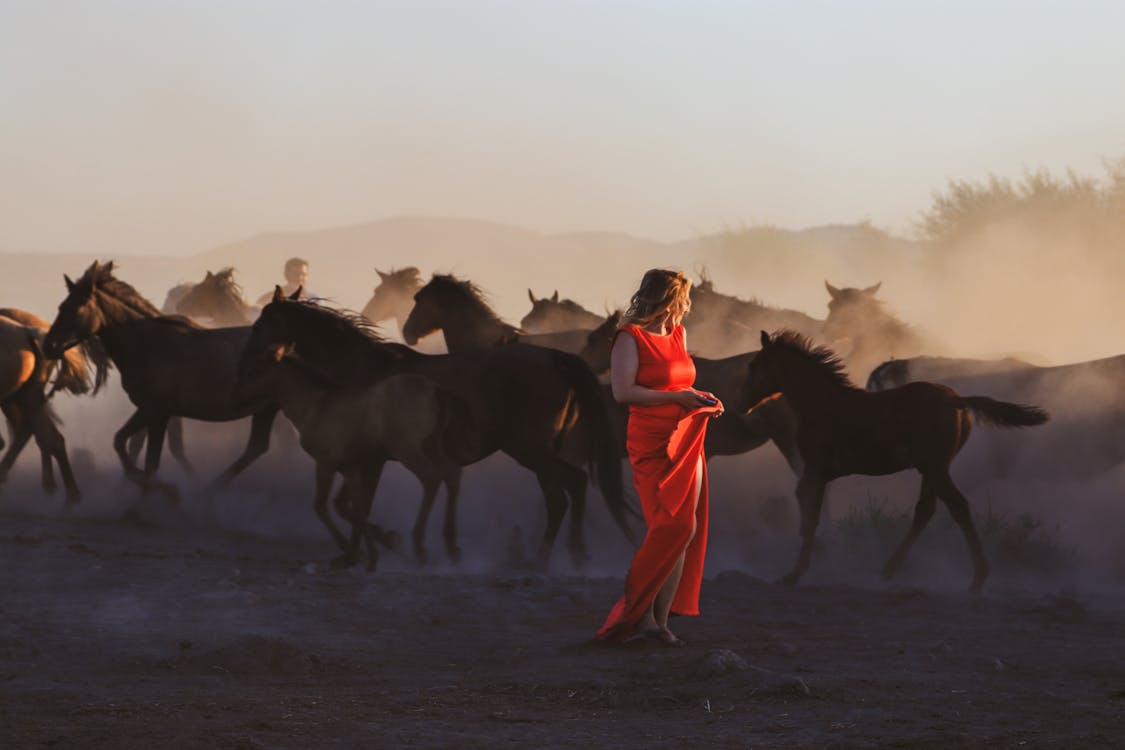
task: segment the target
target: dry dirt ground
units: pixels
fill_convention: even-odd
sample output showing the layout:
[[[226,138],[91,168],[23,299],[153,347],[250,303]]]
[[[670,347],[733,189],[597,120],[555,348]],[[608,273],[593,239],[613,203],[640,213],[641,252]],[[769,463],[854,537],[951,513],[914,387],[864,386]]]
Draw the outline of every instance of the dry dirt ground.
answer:
[[[312,540],[283,542],[229,531],[86,517],[45,517],[7,508],[0,518],[0,747],[277,748],[344,747],[1120,747],[1125,741],[1125,605],[1110,592],[1034,593],[990,586],[982,596],[907,585],[812,585],[789,589],[734,571],[712,570],[704,588],[704,616],[673,623],[689,645],[681,650],[646,644],[609,648],[590,639],[622,585],[620,577],[547,576],[516,570],[469,573],[419,569],[387,554],[378,572],[328,570],[331,544]]]

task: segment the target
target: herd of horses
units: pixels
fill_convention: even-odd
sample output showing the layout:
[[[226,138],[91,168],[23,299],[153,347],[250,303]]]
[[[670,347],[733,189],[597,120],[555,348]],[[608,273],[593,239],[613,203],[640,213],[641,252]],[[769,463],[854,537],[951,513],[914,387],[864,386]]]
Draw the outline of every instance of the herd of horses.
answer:
[[[424,562],[426,525],[441,485],[447,494],[443,534],[447,556],[458,560],[456,507],[463,469],[499,451],[534,473],[544,497],[547,518],[537,562],[546,565],[563,522],[569,515],[568,550],[576,566],[588,560],[583,531],[588,485],[595,484],[620,530],[633,542],[638,514],[626,497],[624,463],[625,409],[612,401],[605,379],[621,311],[598,315],[569,300],[528,294],[533,309],[515,326],[501,319],[474,283],[439,273],[426,280],[415,267],[383,272],[370,300],[359,314],[280,292],[260,310],[247,304],[230,268],[208,274],[200,283],[173,290],[162,311],[115,274],[113,263],[93,263],[76,281],[69,278],[53,324],[16,310],[0,310],[0,403],[8,420],[11,444],[0,465],[0,481],[32,436],[43,454],[43,489],[53,490],[52,460],[58,464],[71,504],[80,496],[49,402],[54,391],[98,392],[112,363],[135,410],[112,438],[126,476],[142,489],[180,500],[176,486],[157,477],[164,444],[188,468],[180,420],[228,421],[251,418],[250,437],[241,455],[213,481],[225,485],[269,449],[272,424],[281,411],[299,432],[301,447],[315,460],[315,511],[341,550],[336,564],[376,566],[379,546],[395,547],[400,536],[370,520],[373,500],[385,463],[397,460],[421,481],[423,497],[412,533],[413,552]],[[913,523],[882,572],[891,576],[942,500],[963,532],[973,563],[972,589],[979,589],[989,572],[968,502],[951,477],[950,465],[969,437],[973,421],[1004,427],[1031,427],[1048,421],[1045,409],[966,393],[984,393],[1059,409],[1044,389],[1093,377],[1115,384],[1125,378],[1123,358],[1045,369],[1015,360],[979,361],[924,357],[929,339],[888,312],[874,287],[844,290],[825,284],[831,300],[826,320],[721,294],[707,278],[692,289],[693,308],[687,324],[700,387],[719,395],[727,410],[708,427],[706,456],[740,455],[772,441],[796,474],[801,544],[797,562],[783,580],[794,584],[808,568],[827,484],[845,475],[885,475],[913,468],[923,477]],[[1096,455],[1113,465],[1125,425],[1119,409],[1101,411]],[[448,353],[424,355],[412,346],[440,330]],[[405,343],[390,341],[377,326],[394,319]],[[844,370],[871,373],[864,389],[852,384]],[[332,510],[351,527],[344,533]],[[335,476],[343,480],[333,498]]]

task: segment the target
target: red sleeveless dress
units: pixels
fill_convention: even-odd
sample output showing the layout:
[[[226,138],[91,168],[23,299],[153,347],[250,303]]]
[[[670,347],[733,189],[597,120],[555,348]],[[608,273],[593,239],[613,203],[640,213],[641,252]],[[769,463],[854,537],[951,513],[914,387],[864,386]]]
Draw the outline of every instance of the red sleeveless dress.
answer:
[[[697,615],[707,538],[708,498],[706,463],[703,464],[698,505],[692,507],[697,462],[702,456],[707,422],[717,407],[704,407],[689,411],[674,403],[646,405],[630,404],[627,434],[627,450],[647,527],[646,535],[633,560],[626,578],[625,594],[613,608],[597,635],[601,639],[621,641],[632,635],[681,555],[687,548],[682,576],[671,606],[672,614]],[[663,337],[631,325],[620,329],[635,339],[640,359],[635,383],[654,390],[675,391],[693,386],[696,367],[685,349],[683,325]],[[694,525],[696,535],[688,543]]]

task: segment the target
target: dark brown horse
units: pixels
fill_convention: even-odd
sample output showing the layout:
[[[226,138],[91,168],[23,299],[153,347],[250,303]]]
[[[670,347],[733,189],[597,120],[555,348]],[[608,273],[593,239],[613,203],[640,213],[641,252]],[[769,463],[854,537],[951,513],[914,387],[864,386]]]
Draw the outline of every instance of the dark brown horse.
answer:
[[[709,422],[705,445],[705,457],[742,455],[772,441],[795,472],[800,472],[801,458],[795,447],[796,418],[784,398],[769,402],[748,414],[738,408],[745,385],[748,364],[756,355],[755,351],[720,359],[709,359],[692,355],[697,374],[696,387],[715,394],[729,407],[722,416]],[[581,354],[595,372],[609,371],[612,346],[622,315],[617,311],[605,322],[589,334],[587,346]],[[627,408],[614,402],[607,387],[604,397],[614,419],[616,434],[624,457]]]
[[[269,430],[279,408],[275,402],[240,403],[234,397],[238,359],[250,335],[250,327],[205,329],[183,317],[163,315],[128,284],[114,277],[112,261],[104,266],[94,262],[77,282],[66,278],[68,292],[43,343],[47,357],[61,358],[68,349],[96,337],[101,342],[121,374],[122,386],[137,410],[114,435],[113,444],[128,477],[146,490],[153,486],[178,499],[176,488],[153,477],[159,465],[168,420],[174,416],[220,422],[252,416],[251,436],[243,455],[220,476],[219,483],[229,481],[268,449]],[[128,438],[142,429],[148,430],[144,471],[140,471],[125,449]]]
[[[1040,404],[1054,415],[1050,423],[1016,447],[1005,441],[993,440],[973,451],[973,460],[985,460],[1000,476],[1015,472],[1036,477],[1061,478],[1086,478],[1118,467],[1125,459],[1125,354],[1111,357],[1056,366],[1037,366],[1015,359],[988,360],[952,359],[923,357],[887,362],[876,368],[868,379],[867,390],[874,391],[921,379],[936,381],[960,391],[988,392],[1010,401]]]
[[[540,563],[545,565],[567,509],[571,506],[569,549],[575,564],[582,564],[587,558],[582,529],[588,475],[582,468],[589,466],[611,513],[628,538],[633,536],[625,515],[630,511],[624,500],[621,469],[595,376],[578,357],[553,350],[519,344],[486,348],[462,354],[423,355],[405,346],[384,341],[364,318],[311,303],[283,299],[278,288],[273,301],[263,309],[242,358],[245,367],[270,346],[292,344],[299,355],[314,364],[342,387],[367,387],[395,374],[410,373],[426,376],[465,403],[476,434],[468,442],[477,448],[461,462],[468,464],[501,450],[535,473],[546,500],[548,520],[539,554]]]
[[[519,342],[577,354],[585,349],[590,331],[585,329],[536,334],[528,334],[501,320],[489,305],[480,289],[470,281],[458,279],[450,275],[434,275],[430,281],[414,295],[415,304],[403,328],[404,340],[412,346],[420,339],[437,331],[442,330],[450,353],[462,353],[495,346]]]
[[[388,274],[375,268],[380,280],[379,285],[374,288],[372,296],[360,313],[372,323],[379,324],[386,320],[395,319],[401,332],[414,305],[414,296],[423,285],[419,269],[411,266],[399,269],[392,269]]]
[[[941,498],[964,533],[974,567],[972,589],[977,592],[990,572],[965,498],[950,477],[950,465],[969,437],[973,415],[987,424],[1003,427],[1026,427],[1045,423],[1048,415],[1040,409],[976,396],[963,397],[945,386],[929,383],[914,383],[875,394],[854,387],[834,353],[793,332],[783,332],[771,338],[764,330],[761,335],[762,350],[750,362],[742,403],[752,406],[783,393],[797,415],[796,441],[805,464],[797,485],[802,544],[796,566],[782,581],[794,585],[808,568],[826,487],[831,480],[848,475],[886,475],[913,468],[922,475],[922,486],[911,529],[883,568],[887,579],[897,571],[909,550],[934,513],[937,498]]]
[[[520,329],[530,334],[556,332],[581,329],[590,329],[599,325],[602,320],[601,316],[587,310],[571,299],[560,299],[556,289],[552,296],[537,299],[531,289],[528,289],[528,296],[533,308],[520,322]]]
[[[207,327],[245,326],[251,324],[259,309],[244,302],[242,287],[234,281],[234,268],[228,267],[214,273],[207,271],[204,280],[198,283],[181,284],[170,290],[163,311],[169,314],[185,315]],[[168,423],[166,433],[170,454],[190,473],[194,473],[194,468],[184,453],[183,442],[183,424],[180,417],[172,417]],[[128,454],[135,463],[139,457],[145,441],[145,432],[138,432],[127,443]]]
[[[80,500],[81,494],[71,469],[64,439],[57,426],[58,419],[48,401],[59,389],[75,395],[98,392],[107,378],[109,362],[99,346],[84,346],[73,348],[59,361],[47,360],[42,352],[42,339],[50,323],[29,312],[12,308],[0,309],[0,406],[7,420],[12,442],[0,463],[0,485],[29,440],[34,436],[41,455],[41,482],[45,493],[52,494],[56,488],[52,460],[57,462],[67,493],[67,505],[74,505]]]
[[[691,288],[692,310],[685,322],[693,347],[720,357],[751,350],[757,346],[758,331],[763,330],[788,329],[797,331],[814,340],[819,340],[824,323],[800,311],[769,306],[756,299],[743,299],[716,291],[712,280],[704,276],[701,282]]]

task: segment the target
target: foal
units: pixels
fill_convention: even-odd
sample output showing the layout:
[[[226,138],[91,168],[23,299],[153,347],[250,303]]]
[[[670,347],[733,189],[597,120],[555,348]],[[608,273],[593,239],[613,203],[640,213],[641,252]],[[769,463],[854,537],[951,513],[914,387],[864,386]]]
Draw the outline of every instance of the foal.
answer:
[[[472,451],[465,422],[469,417],[457,398],[421,375],[410,374],[391,376],[370,387],[338,387],[314,366],[294,353],[291,347],[277,346],[268,348],[263,356],[244,357],[240,368],[238,390],[240,395],[277,399],[284,414],[299,431],[301,447],[316,461],[315,511],[344,553],[335,563],[344,567],[357,564],[361,534],[366,543],[370,570],[374,570],[377,560],[373,536],[390,547],[397,536],[367,522],[382,469],[388,460],[399,461],[423,483],[424,497],[413,531],[414,552],[421,563],[425,561],[424,534],[428,517],[442,482],[447,486],[447,501],[444,535],[447,553],[454,562],[459,561],[455,521],[462,465]],[[352,523],[352,535],[348,541],[336,526],[327,507],[333,478],[339,472],[345,481],[337,500],[337,510]]]
[[[934,512],[937,498],[942,500],[965,535],[974,567],[972,591],[980,589],[989,571],[967,501],[949,476],[950,465],[969,437],[973,413],[984,423],[1002,427],[1023,427],[1043,424],[1048,418],[1043,409],[998,401],[984,397],[963,397],[943,385],[919,382],[873,394],[855,387],[847,378],[840,360],[827,348],[815,347],[802,335],[787,330],[771,338],[764,330],[761,334],[762,350],[749,362],[743,405],[753,408],[782,393],[797,416],[796,444],[805,463],[796,490],[800,510],[802,546],[796,565],[782,581],[794,585],[808,568],[827,482],[848,475],[887,475],[914,467],[922,476],[922,486],[911,529],[884,567],[884,578],[892,577]]]

